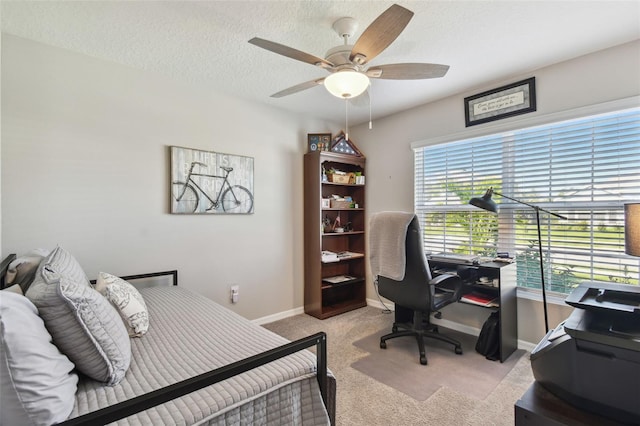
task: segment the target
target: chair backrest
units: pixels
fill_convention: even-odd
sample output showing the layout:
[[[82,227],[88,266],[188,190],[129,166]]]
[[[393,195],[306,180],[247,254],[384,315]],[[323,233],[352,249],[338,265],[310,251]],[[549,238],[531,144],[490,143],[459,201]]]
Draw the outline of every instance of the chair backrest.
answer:
[[[378,276],[378,290],[380,295],[402,306],[416,310],[427,310],[430,308],[434,290],[433,286],[428,284],[432,277],[427,260],[424,254],[422,236],[419,225],[418,218],[414,217],[407,229],[407,234],[405,239],[406,251],[406,257],[405,274],[402,280],[398,281],[382,276]]]

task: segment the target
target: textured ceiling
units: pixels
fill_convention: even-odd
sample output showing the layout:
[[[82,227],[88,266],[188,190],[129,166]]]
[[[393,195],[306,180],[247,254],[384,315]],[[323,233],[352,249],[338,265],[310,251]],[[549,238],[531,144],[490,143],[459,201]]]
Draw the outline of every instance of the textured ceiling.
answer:
[[[253,37],[268,39],[320,57],[342,41],[331,28],[334,21],[345,16],[356,18],[359,24],[354,39],[381,13],[394,3],[389,1],[163,1],[41,1],[4,1],[0,2],[3,32],[194,83],[203,88],[224,92],[247,99],[337,122],[344,121],[344,101],[331,96],[320,86],[284,98],[274,99],[270,95],[288,87],[327,75],[322,69],[269,52],[246,42]],[[373,80],[371,90],[373,119],[479,87],[552,64],[640,38],[640,1],[397,1],[416,14],[408,26],[390,47],[372,61],[370,65],[404,62],[425,62],[451,65],[445,78],[419,81]],[[349,124],[366,122],[369,118],[369,104],[360,100],[349,108]]]

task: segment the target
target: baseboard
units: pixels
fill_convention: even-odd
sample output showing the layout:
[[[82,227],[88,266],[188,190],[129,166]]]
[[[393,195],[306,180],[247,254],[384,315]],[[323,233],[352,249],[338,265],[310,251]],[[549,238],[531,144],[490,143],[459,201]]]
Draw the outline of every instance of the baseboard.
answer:
[[[437,319],[433,318],[432,323],[457,331],[476,336],[480,335],[480,329],[444,319]],[[383,305],[381,301],[374,299],[367,299],[367,305],[384,310],[388,308],[393,309],[393,302],[387,307]],[[531,352],[537,344],[521,340],[518,340],[518,349],[522,349]]]
[[[259,325],[267,324],[275,321],[287,318],[304,313],[304,307],[299,307],[290,310],[281,312],[263,317],[252,320],[251,321],[256,324]]]
[[[380,300],[372,299],[366,299],[367,306],[371,306],[382,310],[393,310],[394,303],[390,302],[386,307]]]
[[[537,345],[537,343],[533,343],[521,340],[518,340],[518,349],[522,349],[528,352],[531,352]]]
[[[281,312],[252,320],[252,322],[258,325],[267,324],[279,320],[302,314],[304,313],[304,307],[299,307],[290,310]],[[444,327],[471,335],[478,336],[480,332],[480,329],[444,319],[432,319],[433,323]],[[392,303],[386,306],[379,300],[373,299],[366,299],[367,305],[383,310],[394,308]],[[518,348],[530,352],[536,347],[537,343],[533,343],[521,340],[518,340]]]

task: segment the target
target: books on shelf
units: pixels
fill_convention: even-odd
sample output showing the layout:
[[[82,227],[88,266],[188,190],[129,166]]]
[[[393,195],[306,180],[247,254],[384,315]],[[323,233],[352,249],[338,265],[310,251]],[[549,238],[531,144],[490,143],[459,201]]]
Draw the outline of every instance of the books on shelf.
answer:
[[[481,306],[488,307],[498,307],[499,303],[498,298],[493,296],[478,292],[472,292],[466,294],[462,296],[460,300],[464,302]]]
[[[342,259],[345,258],[350,258],[362,256],[362,255],[363,254],[354,252],[346,251],[342,251],[337,253],[338,258]]]
[[[348,275],[339,275],[335,276],[323,278],[323,281],[332,284],[337,284],[357,279],[356,278],[356,277]]]
[[[340,259],[339,259],[337,254],[333,252],[324,250],[322,252],[322,262],[324,263],[339,262]]]
[[[322,250],[322,262],[325,263],[338,262],[341,260],[356,258],[364,256],[364,254],[355,252],[347,251],[343,251],[336,253],[330,251]]]

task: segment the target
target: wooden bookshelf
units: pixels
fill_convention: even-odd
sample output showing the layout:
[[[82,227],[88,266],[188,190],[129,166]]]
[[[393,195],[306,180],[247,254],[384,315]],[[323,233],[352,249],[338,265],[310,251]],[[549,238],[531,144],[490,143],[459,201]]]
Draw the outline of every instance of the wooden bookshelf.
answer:
[[[365,174],[365,158],[356,156],[323,151],[313,151],[304,156],[304,258],[305,264],[304,307],[306,313],[321,319],[340,314],[366,305],[365,263],[366,259],[365,234],[365,184],[329,182],[323,179],[323,171],[334,169],[350,173]],[[353,204],[339,208],[323,206],[322,200],[331,198],[334,194],[353,199]],[[323,263],[321,254],[323,250],[336,253],[351,252],[350,256],[341,258],[336,262]],[[343,227],[348,225],[348,229],[339,232],[323,226],[325,219],[332,225],[338,216]],[[326,283],[323,279],[347,274],[355,279],[339,283]]]

